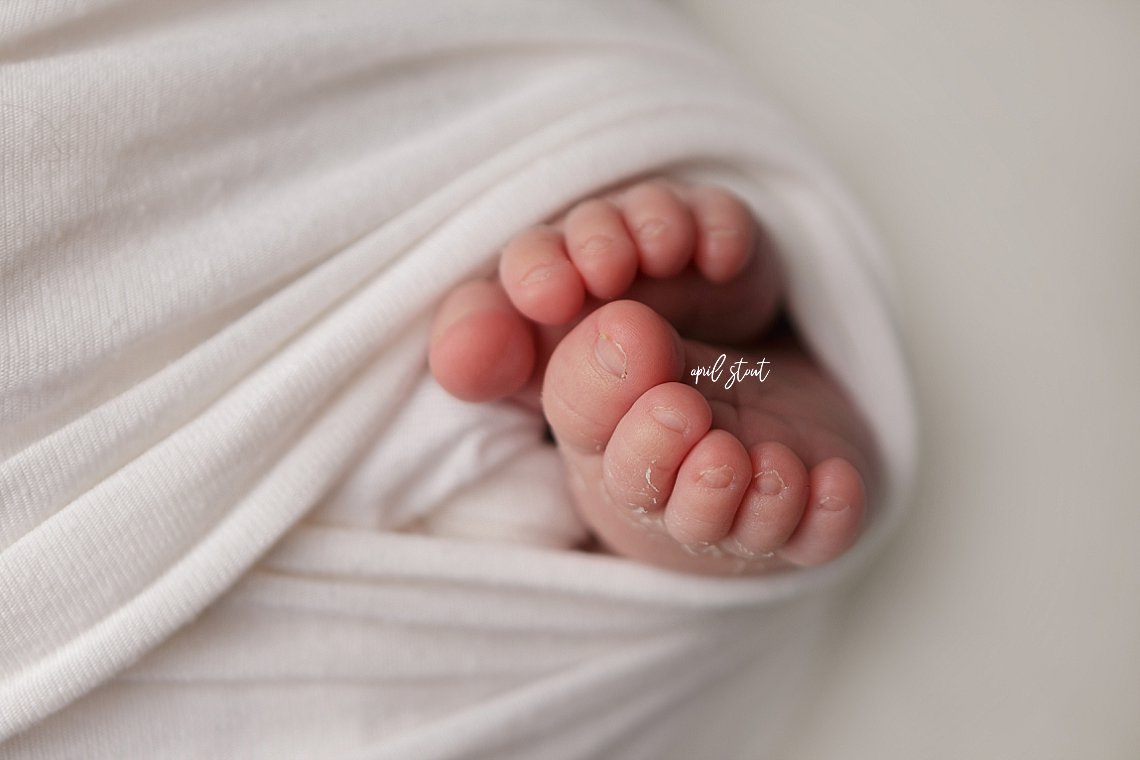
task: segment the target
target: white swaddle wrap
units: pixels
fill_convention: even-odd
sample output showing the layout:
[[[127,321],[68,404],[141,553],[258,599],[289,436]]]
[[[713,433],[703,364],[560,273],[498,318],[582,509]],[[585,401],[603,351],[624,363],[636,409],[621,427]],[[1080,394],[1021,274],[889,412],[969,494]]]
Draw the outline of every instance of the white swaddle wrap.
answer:
[[[861,566],[889,532],[907,497],[915,449],[909,390],[890,320],[882,259],[848,200],[791,129],[661,8],[646,2],[374,2],[77,0],[66,3],[16,1],[0,10],[0,739],[12,757],[115,757],[626,758],[758,756],[788,718],[828,606],[826,590]],[[886,464],[886,492],[856,550],[824,568],[744,581],[686,577],[571,549],[583,536],[561,486],[559,462],[535,414],[506,404],[479,406],[454,401],[433,384],[426,369],[427,326],[438,299],[458,281],[486,271],[509,236],[598,189],[651,171],[698,177],[731,186],[754,208],[786,256],[793,314],[803,333],[870,418]]]

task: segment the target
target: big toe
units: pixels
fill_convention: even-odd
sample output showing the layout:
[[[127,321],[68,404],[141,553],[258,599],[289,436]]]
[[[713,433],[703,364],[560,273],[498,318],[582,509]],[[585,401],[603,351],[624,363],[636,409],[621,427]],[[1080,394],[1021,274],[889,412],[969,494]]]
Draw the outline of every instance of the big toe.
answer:
[[[501,287],[494,283],[477,280],[462,284],[449,294],[436,313],[429,355],[429,362],[433,375],[444,388],[460,399],[471,401],[488,401],[508,396],[525,386],[535,367],[535,339],[528,324],[512,307]]]
[[[647,306],[633,301],[618,301],[599,307],[563,338],[552,355],[545,374],[542,399],[544,410],[553,432],[560,444],[585,453],[600,453],[609,441],[618,423],[642,394],[655,386],[681,377],[684,367],[684,352],[680,338],[672,327]]]

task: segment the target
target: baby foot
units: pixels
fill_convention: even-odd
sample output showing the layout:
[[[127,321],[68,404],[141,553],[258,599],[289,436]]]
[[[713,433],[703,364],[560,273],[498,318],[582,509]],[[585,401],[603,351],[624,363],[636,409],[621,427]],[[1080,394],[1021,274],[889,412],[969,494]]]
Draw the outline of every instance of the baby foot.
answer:
[[[683,339],[657,313],[636,301],[620,301],[599,308],[573,329],[557,346],[546,371],[542,405],[568,466],[570,484],[582,516],[603,541],[618,553],[672,569],[714,573],[756,572],[787,564],[807,566],[822,564],[842,554],[857,538],[866,508],[866,490],[861,472],[870,472],[865,432],[856,414],[834,386],[802,351],[782,340],[759,353],[745,350],[730,354],[727,364],[743,359],[748,367],[767,358],[767,379],[746,378],[732,384],[704,379],[695,387],[682,381],[697,367],[712,367],[725,349]]]
[[[557,341],[579,320],[610,298],[622,296],[648,304],[690,338],[726,343],[745,343],[761,335],[777,314],[781,293],[777,259],[745,207],[733,196],[720,188],[677,186],[658,181],[639,184],[611,196],[582,201],[552,225],[532,227],[515,237],[503,250],[497,281],[472,280],[457,287],[441,305],[434,323],[430,358],[433,375],[451,394],[469,401],[488,401],[511,396],[528,385],[536,398],[545,363]]]
[[[782,565],[816,565],[842,554],[856,539],[866,506],[865,476],[871,473],[869,436],[857,413],[825,375],[788,337],[765,336],[777,312],[781,293],[777,259],[742,203],[723,189],[643,183],[611,197],[586,200],[553,225],[525,230],[504,249],[498,282],[472,281],[453,291],[437,315],[431,350],[431,368],[442,385],[460,398],[483,400],[532,393],[543,378],[542,406],[564,456],[578,510],[604,543],[620,554],[669,568],[708,573],[763,572]],[[696,367],[712,367],[724,352],[727,367],[740,358],[748,366],[767,358],[765,382],[753,377],[731,385],[707,377],[686,385]],[[618,296],[636,299],[600,305]]]

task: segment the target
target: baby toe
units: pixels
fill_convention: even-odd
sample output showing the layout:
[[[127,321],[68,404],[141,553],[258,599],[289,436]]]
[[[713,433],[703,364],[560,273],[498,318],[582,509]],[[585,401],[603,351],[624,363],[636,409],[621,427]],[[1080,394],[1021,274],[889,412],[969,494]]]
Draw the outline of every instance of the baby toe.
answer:
[[[637,274],[638,262],[637,250],[616,207],[606,199],[590,199],[574,207],[566,217],[563,223],[567,252],[589,293],[599,299],[610,300],[623,294],[629,288]]]
[[[434,377],[448,391],[460,399],[471,401],[487,401],[511,395],[522,388],[530,378],[535,366],[535,341],[529,325],[512,307],[505,293],[496,283],[476,279],[460,285],[447,296],[436,314],[429,351],[429,364]]]
[[[606,448],[603,463],[604,486],[614,503],[636,511],[656,512],[663,508],[672,491],[678,468],[691,448],[708,430],[711,423],[711,413],[705,399],[692,387],[673,382],[655,386],[640,396],[618,424]]]
[[[585,286],[576,268],[567,255],[562,233],[552,227],[538,226],[527,230],[517,236],[504,248],[499,264],[500,282],[510,301],[521,314],[538,323],[550,325],[562,325],[573,319],[582,309],[585,299]]]
[[[750,485],[744,496],[727,544],[735,554],[742,556],[761,556],[771,554],[782,548],[797,529],[804,514],[808,499],[809,483],[808,473],[801,459],[785,445],[773,441],[752,447],[751,454],[752,475]]]
[[[684,353],[679,336],[662,318],[645,305],[631,301],[617,301],[600,307],[572,329],[559,343],[552,354],[545,373],[542,397],[543,408],[558,443],[581,452],[597,454],[602,452],[618,424],[638,399],[650,388],[680,378],[684,364]]]
[[[698,547],[714,544],[722,540],[731,528],[743,496],[751,481],[751,463],[748,453],[736,437],[722,430],[711,430],[693,446],[678,470],[673,490],[666,507],[664,522],[667,532],[683,546]]]
[[[755,247],[756,227],[750,212],[736,196],[724,189],[713,186],[702,185],[693,187],[689,190],[689,198],[697,230],[697,242],[693,260],[698,270],[710,281],[720,283],[729,281],[742,271],[751,259]]]
[[[796,565],[813,566],[829,562],[842,554],[854,544],[861,530],[866,508],[865,488],[859,472],[846,459],[832,458],[817,464],[810,472],[810,494],[807,507],[795,531],[778,553],[781,558]]]
[[[617,202],[626,225],[636,241],[641,272],[650,277],[661,278],[673,277],[685,269],[692,259],[696,233],[695,223],[689,210],[669,185],[663,182],[647,182],[636,185],[622,193]]]

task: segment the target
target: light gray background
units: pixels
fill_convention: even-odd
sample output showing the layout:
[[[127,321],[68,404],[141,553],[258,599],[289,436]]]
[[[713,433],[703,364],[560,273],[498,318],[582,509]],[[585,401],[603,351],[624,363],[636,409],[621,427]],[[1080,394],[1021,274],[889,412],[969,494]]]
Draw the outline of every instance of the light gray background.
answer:
[[[924,469],[912,516],[890,550],[856,588],[827,656],[823,686],[783,757],[787,760],[1140,758],[1140,3],[1123,0],[812,1],[676,0],[752,71],[759,86],[792,113],[836,166],[878,225],[897,269],[923,424]]]

